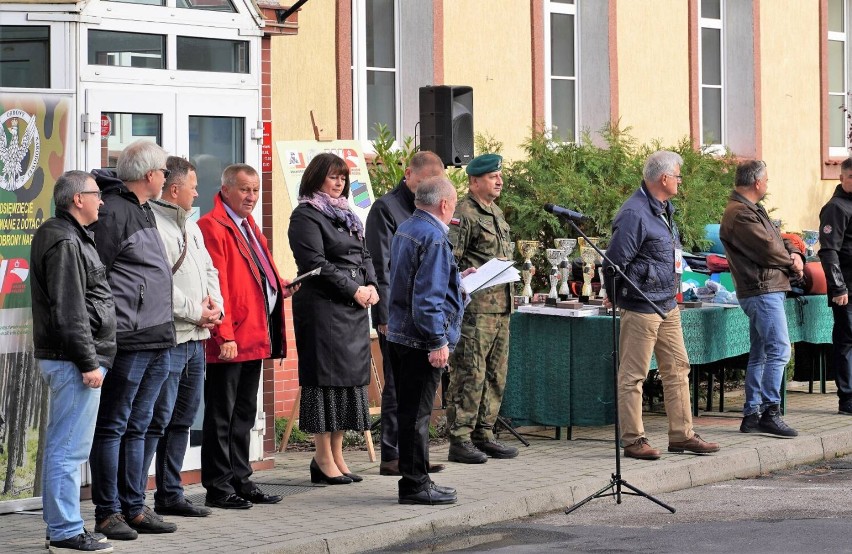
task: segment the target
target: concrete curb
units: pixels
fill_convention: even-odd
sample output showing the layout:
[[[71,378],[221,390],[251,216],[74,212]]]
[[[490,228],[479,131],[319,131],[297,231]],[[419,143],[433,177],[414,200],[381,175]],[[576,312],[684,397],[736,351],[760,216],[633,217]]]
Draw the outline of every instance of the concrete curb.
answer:
[[[282,554],[346,554],[384,548],[398,543],[441,538],[453,533],[482,526],[564,509],[605,486],[614,470],[601,470],[601,477],[588,477],[572,484],[559,484],[530,491],[521,495],[508,495],[431,512],[411,518],[328,534],[324,537],[295,541],[267,551]],[[639,469],[632,468],[622,475],[630,484],[652,495],[739,478],[748,478],[798,465],[833,459],[852,452],[852,434],[848,431],[828,431],[821,435],[776,441],[751,448],[735,447],[707,456],[683,455],[683,460],[657,465],[651,463]]]

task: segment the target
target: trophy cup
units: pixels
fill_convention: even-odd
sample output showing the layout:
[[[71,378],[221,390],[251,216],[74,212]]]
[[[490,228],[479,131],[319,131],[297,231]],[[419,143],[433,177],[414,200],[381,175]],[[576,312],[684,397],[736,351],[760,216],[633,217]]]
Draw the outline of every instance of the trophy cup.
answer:
[[[515,296],[515,283],[511,283],[509,284],[513,302],[516,308],[519,304],[525,302],[522,300],[520,300],[520,297]],[[516,245],[515,241],[508,241],[508,260],[511,261],[514,259],[514,253]]]
[[[599,274],[600,284],[600,290],[599,288],[598,298],[602,300],[607,298],[607,292],[605,288],[604,270],[602,265],[598,270]],[[599,254],[598,257],[598,261],[602,263],[603,259]],[[605,255],[606,250],[602,249],[601,252]]]
[[[814,250],[813,248],[819,239],[819,231],[813,230],[802,230],[802,237],[807,247],[807,257],[814,256]]]
[[[588,242],[582,237],[578,239],[580,246],[580,256],[583,262],[583,284],[581,296],[588,299],[592,298],[593,294],[591,283],[595,269],[595,265],[599,258],[598,254],[589,244],[597,244],[598,237],[589,237]]]
[[[558,292],[559,297],[567,300],[571,298],[571,292],[568,283],[571,276],[571,254],[574,250],[577,243],[577,239],[561,238],[557,238],[555,241],[556,246],[565,252],[565,256],[560,264],[561,282]]]
[[[524,260],[521,273],[524,285],[523,289],[521,294],[529,301],[532,296],[531,279],[535,269],[531,261],[531,257],[535,255],[538,249],[539,245],[538,241],[521,240],[517,242],[517,246],[520,253]]]
[[[552,265],[549,276],[550,286],[547,303],[550,304],[555,305],[558,298],[558,291],[557,287],[560,276],[559,266],[566,256],[564,250],[557,248],[546,249],[546,255],[548,260]]]

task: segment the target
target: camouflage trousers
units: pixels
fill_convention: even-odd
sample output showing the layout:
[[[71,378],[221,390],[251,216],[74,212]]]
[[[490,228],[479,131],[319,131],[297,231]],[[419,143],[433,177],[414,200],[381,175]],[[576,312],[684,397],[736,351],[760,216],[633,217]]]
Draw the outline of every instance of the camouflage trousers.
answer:
[[[460,443],[468,440],[479,441],[493,441],[492,430],[501,406],[508,368],[509,326],[510,316],[506,314],[464,314],[460,340],[450,359],[450,382],[446,392],[447,407],[446,411],[448,432],[452,443]]]

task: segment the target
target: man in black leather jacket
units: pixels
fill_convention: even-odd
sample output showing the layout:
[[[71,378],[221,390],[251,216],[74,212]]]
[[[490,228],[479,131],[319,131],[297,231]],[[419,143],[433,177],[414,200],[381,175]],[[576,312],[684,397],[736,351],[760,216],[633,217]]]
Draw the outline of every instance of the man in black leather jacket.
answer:
[[[839,414],[852,415],[852,306],[849,302],[848,288],[852,280],[852,158],[847,158],[841,165],[840,183],[836,188],[832,197],[820,212],[819,256],[825,273],[829,305],[832,309],[834,321],[833,332],[833,362],[839,400]]]
[[[43,516],[51,549],[91,551],[112,551],[109,543],[101,543],[84,529],[80,511],[80,465],[89,457],[103,379],[116,354],[116,321],[114,304],[105,269],[98,256],[92,233],[85,228],[99,218],[100,191],[91,175],[81,171],[68,171],[57,180],[54,191],[56,215],[43,223],[35,233],[31,247],[32,299],[34,354],[46,385],[50,388],[49,423],[46,434],[43,467]]]
[[[399,468],[398,434],[396,389],[390,357],[390,352],[386,336],[387,331],[391,242],[398,227],[410,217],[415,209],[414,199],[418,184],[427,178],[445,175],[443,161],[434,153],[422,150],[414,155],[405,171],[405,176],[395,188],[376,200],[368,215],[365,229],[367,246],[372,258],[377,280],[379,298],[384,299],[371,307],[372,323],[378,333],[383,362],[384,386],[382,392],[381,431],[381,454],[380,475],[400,475]],[[444,469],[443,464],[429,464],[429,471],[433,473]]]

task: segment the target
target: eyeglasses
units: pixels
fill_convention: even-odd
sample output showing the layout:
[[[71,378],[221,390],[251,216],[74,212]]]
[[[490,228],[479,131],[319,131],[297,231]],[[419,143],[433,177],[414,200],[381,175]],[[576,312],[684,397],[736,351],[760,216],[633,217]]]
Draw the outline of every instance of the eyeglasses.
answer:
[[[168,179],[171,173],[171,171],[167,169],[163,168],[160,169],[164,176],[164,179]]]
[[[675,178],[678,183],[682,183],[683,180],[682,175],[666,174],[667,175],[671,177]]]
[[[77,194],[96,194],[98,199],[102,199],[102,193],[101,189],[96,191],[82,191]]]

